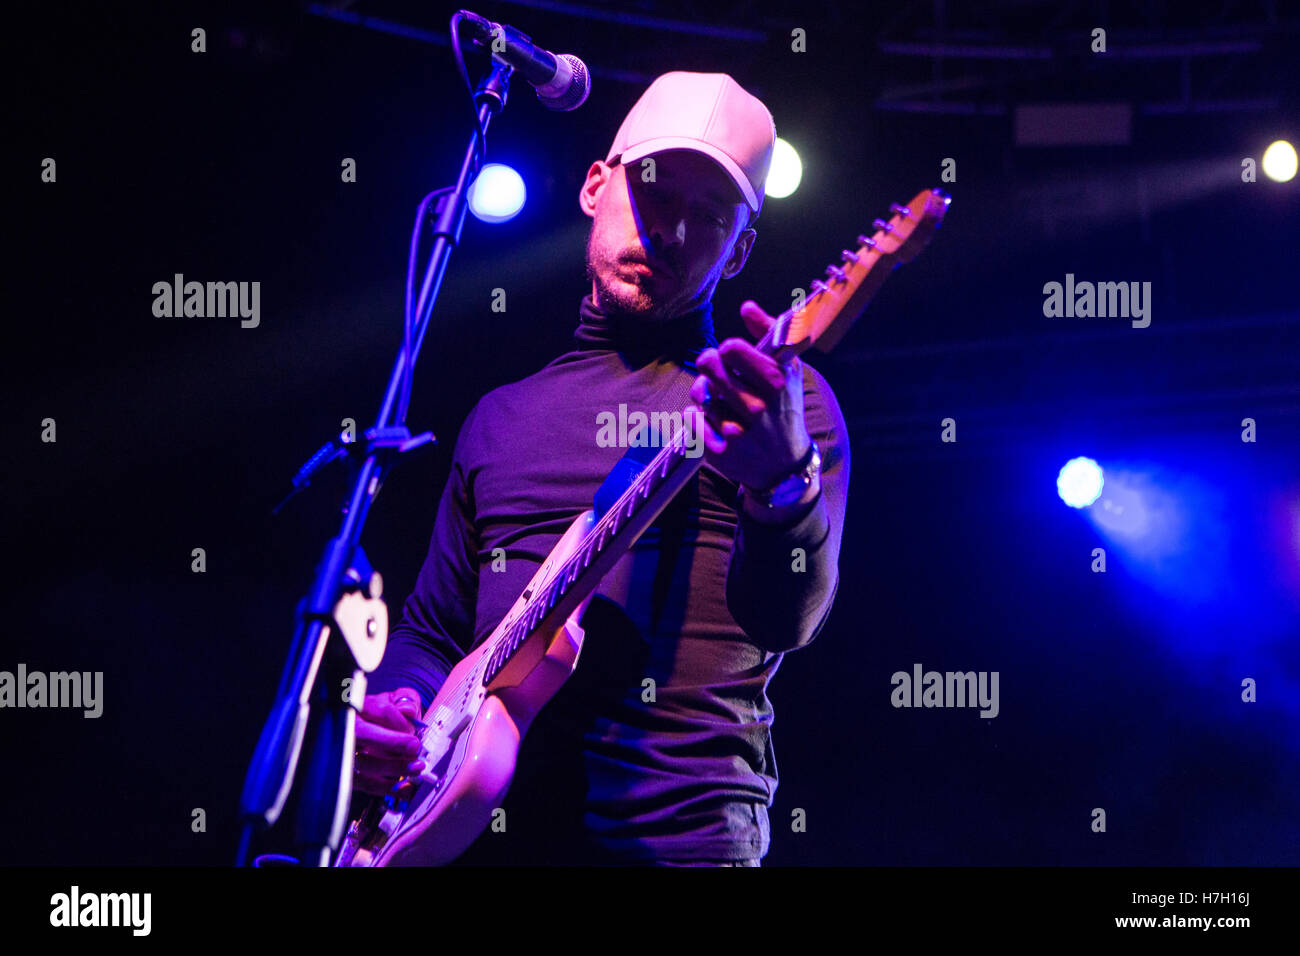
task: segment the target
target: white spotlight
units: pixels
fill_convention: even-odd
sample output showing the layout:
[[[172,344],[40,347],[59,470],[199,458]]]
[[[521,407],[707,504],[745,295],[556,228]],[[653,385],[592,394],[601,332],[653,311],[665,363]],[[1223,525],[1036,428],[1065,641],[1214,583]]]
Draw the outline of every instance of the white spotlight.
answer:
[[[775,144],[772,160],[765,186],[765,196],[773,198],[786,198],[796,190],[801,180],[802,172],[802,165],[796,150],[784,139],[777,137]]]
[[[1268,177],[1278,182],[1286,182],[1294,178],[1297,172],[1297,153],[1293,145],[1284,140],[1279,140],[1272,143],[1266,150],[1263,156],[1262,163],[1263,170]]]

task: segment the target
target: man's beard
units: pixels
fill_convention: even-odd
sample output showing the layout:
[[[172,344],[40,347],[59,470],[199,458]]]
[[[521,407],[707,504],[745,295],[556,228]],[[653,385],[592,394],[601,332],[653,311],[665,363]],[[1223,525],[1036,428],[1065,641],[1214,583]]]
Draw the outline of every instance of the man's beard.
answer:
[[[607,314],[621,314],[643,321],[657,322],[673,318],[680,310],[673,309],[678,300],[656,297],[648,285],[654,280],[645,276],[645,285],[637,283],[612,285],[606,282],[602,275],[613,275],[621,263],[617,260],[601,259],[598,269],[595,260],[594,225],[588,240],[586,255],[586,271],[588,279],[594,283],[600,308]]]

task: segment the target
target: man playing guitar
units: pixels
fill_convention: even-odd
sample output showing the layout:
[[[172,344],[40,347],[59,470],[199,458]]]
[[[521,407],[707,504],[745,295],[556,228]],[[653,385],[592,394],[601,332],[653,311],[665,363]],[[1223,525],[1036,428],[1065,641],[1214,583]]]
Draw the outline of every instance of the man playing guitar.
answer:
[[[768,108],[727,75],[674,72],[656,78],[625,118],[605,161],[592,162],[578,199],[592,225],[586,257],[593,290],[581,301],[574,348],[528,378],[489,392],[475,405],[459,434],[426,560],[369,688],[356,728],[355,789],[380,796],[423,769],[416,727],[453,666],[478,646],[506,615],[571,522],[586,509],[627,448],[614,445],[600,423],[625,412],[682,413],[703,439],[704,465],[600,583],[580,621],[587,634],[576,669],[541,712],[519,747],[517,770],[499,815],[459,859],[459,863],[757,865],[770,846],[768,811],[778,782],[767,688],[785,653],[811,643],[828,617],[835,593],[850,470],[844,417],[826,380],[796,357],[782,363],[739,337],[717,343],[712,330],[712,297],[720,280],[739,274],[752,249],[776,136]],[[750,333],[760,338],[775,320],[750,301],[740,312]]]

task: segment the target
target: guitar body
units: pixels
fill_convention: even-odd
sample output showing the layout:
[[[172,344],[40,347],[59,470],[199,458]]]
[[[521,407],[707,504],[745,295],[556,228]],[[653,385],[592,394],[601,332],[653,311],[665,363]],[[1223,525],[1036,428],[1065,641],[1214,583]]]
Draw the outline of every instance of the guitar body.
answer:
[[[548,639],[533,638],[487,688],[481,679],[496,636],[522,613],[531,595],[541,588],[575,551],[596,520],[590,510],[573,522],[495,633],[454,667],[425,714],[421,758],[427,767],[419,777],[410,778],[416,789],[407,798],[378,800],[348,831],[335,866],[444,865],[463,853],[491,821],[513,779],[520,744],[539,711],[553,697],[576,668],[584,633],[578,622],[590,599],[590,595]]]

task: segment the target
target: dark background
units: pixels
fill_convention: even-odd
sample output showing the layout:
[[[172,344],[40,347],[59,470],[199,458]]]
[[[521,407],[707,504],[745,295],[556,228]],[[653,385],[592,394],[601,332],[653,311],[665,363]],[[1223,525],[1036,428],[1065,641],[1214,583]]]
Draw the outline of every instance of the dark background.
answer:
[[[474,9],[592,65],[593,93],[580,111],[548,114],[520,81],[489,137],[489,158],[521,169],[531,192],[523,214],[502,227],[469,221],[420,362],[408,421],[441,441],[407,458],[384,487],[364,540],[396,615],[419,570],[458,425],[484,391],[530,373],[567,346],[584,284],[578,186],[647,82],[669,69],[729,72],[765,101],[806,166],[794,196],[766,202],[751,263],[715,297],[719,333],[739,334],[738,303],[752,297],[776,314],[890,204],[937,185],[954,195],[946,224],[923,256],[895,275],[837,353],[810,357],[834,387],[851,428],[853,470],[838,602],[817,642],[787,658],[772,689],[779,774],[769,864],[1300,864],[1300,652],[1300,314],[1296,296],[1298,184],[1241,183],[1240,163],[1278,136],[1297,140],[1296,6],[1284,3],[910,3],[858,6],[812,3],[483,3]],[[11,617],[0,669],[104,671],[104,716],[54,710],[0,711],[5,821],[0,863],[225,863],[234,859],[238,791],[286,654],[295,605],[337,520],[341,472],[271,516],[297,466],[348,417],[371,423],[397,347],[411,218],[423,194],[452,180],[468,135],[466,100],[446,40],[449,4],[365,1],[329,4],[41,5],[15,19],[10,234],[5,518]],[[1080,453],[1156,477],[1189,519],[1157,560],[1106,536],[1055,496],[1056,470]],[[1016,145],[1014,110],[1024,103],[1131,103],[1132,134],[1124,144],[1037,148]],[[262,282],[261,327],[243,330],[236,319],[155,319],[151,286],[180,272],[190,279]],[[1002,713],[891,708],[891,673],[925,669],[999,671]],[[1152,282],[1153,322],[1043,318],[1043,285],[1070,272],[1080,280]],[[1003,47],[1000,57],[933,57],[938,42]],[[1107,28],[1110,55],[1087,52],[1094,26]],[[1108,573],[1090,572],[1093,547],[1108,548]],[[357,159],[358,182],[340,183],[341,158]],[[1242,678],[1258,681],[1259,703],[1240,702]],[[192,27],[207,29],[207,53],[190,53]],[[58,184],[39,181],[45,156],[57,159]],[[207,549],[207,573],[190,572],[192,548]],[[938,441],[944,417],[957,420],[958,442]],[[57,420],[57,444],[39,441],[43,418]],[[1092,808],[1106,808],[1107,833],[1090,832]],[[505,315],[489,310],[495,286],[510,296]],[[1244,417],[1259,423],[1256,444],[1239,440]],[[807,53],[790,51],[792,28],[807,30]],[[807,811],[807,833],[789,832],[794,808]],[[944,157],[957,159],[956,182],[939,181]],[[197,807],[207,810],[207,832],[190,831]],[[1183,53],[1135,55],[1164,43]]]

